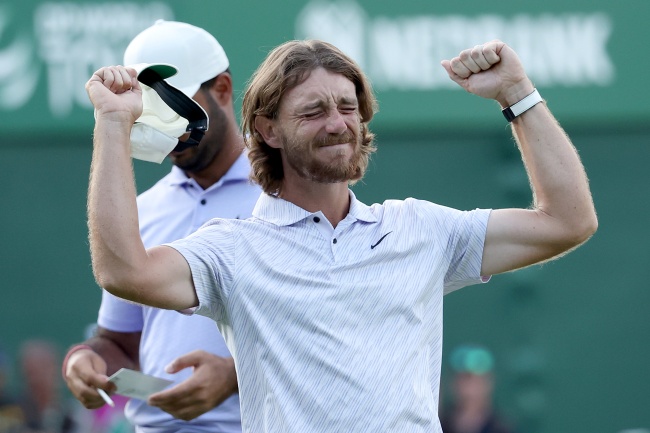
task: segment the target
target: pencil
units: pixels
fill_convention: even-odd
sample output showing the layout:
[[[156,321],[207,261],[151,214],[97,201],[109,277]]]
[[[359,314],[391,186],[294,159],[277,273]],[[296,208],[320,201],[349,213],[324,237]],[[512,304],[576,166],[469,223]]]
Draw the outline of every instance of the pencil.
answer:
[[[102,398],[106,403],[112,407],[115,407],[115,405],[113,401],[109,396],[103,389],[97,388],[97,391]]]

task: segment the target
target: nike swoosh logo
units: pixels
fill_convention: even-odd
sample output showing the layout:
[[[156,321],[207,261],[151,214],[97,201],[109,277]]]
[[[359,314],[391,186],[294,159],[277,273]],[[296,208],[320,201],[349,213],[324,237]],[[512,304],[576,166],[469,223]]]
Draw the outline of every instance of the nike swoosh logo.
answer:
[[[392,231],[385,234],[373,245],[371,245],[371,249],[373,249],[383,241],[385,237],[392,233]]]

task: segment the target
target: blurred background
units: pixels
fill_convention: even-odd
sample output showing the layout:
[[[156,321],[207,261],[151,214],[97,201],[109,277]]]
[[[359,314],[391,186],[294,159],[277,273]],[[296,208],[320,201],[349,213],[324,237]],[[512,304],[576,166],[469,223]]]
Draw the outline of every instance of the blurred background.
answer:
[[[378,135],[378,148],[365,179],[352,189],[366,203],[413,196],[462,209],[528,206],[532,199],[520,157],[497,103],[466,94],[448,79],[439,62],[477,44],[499,37],[515,48],[544,99],[572,139],[586,165],[600,222],[599,231],[586,245],[558,261],[493,278],[487,285],[469,287],[446,296],[442,402],[450,401],[450,350],[466,343],[487,347],[493,359],[494,403],[521,433],[650,433],[650,292],[646,282],[650,261],[646,212],[650,211],[650,91],[647,85],[650,1],[622,3],[600,0],[525,2],[436,2],[420,0],[285,0],[281,2],[171,0],[151,1],[85,1],[1,0],[0,5],[0,139],[2,187],[0,191],[0,370],[4,370],[6,393],[22,393],[26,382],[19,361],[27,341],[46,340],[61,359],[68,346],[83,339],[85,329],[95,321],[101,293],[93,280],[88,249],[85,206],[92,142],[93,114],[83,86],[93,71],[104,65],[121,63],[123,50],[133,36],[159,18],[189,22],[213,33],[229,55],[239,108],[247,79],[271,48],[289,39],[313,37],[331,41],[357,60],[367,72],[377,93],[381,109],[370,126]],[[138,190],[143,191],[169,170],[169,165],[134,161]],[[71,398],[59,384],[61,399]]]

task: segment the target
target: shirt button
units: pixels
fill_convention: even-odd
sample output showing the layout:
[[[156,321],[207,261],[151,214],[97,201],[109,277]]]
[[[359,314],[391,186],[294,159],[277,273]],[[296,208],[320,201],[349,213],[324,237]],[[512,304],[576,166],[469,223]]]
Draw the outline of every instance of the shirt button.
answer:
[[[313,220],[315,223],[319,223],[320,222],[320,218],[316,216],[316,217],[313,218]]]
[[[203,199],[199,202],[203,205],[204,205],[208,202],[204,199]]]
[[[335,237],[333,240],[333,244],[336,244],[337,243],[337,239]]]

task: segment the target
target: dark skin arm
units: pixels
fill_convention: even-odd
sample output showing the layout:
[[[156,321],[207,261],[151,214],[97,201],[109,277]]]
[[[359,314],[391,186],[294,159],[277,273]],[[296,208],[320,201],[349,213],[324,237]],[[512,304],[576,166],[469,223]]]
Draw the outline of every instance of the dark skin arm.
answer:
[[[219,405],[238,390],[237,378],[233,358],[224,358],[198,349],[176,359],[168,366],[168,372],[172,374],[187,368],[193,368],[193,373],[188,379],[170,388],[152,395],[147,404],[160,408],[177,418],[189,421]],[[108,377],[121,368],[139,370],[139,349],[141,333],[123,333],[111,331],[99,327],[96,336],[82,343],[90,346],[93,350],[82,349],[73,353],[68,360],[65,375],[66,383],[73,394],[87,409],[95,409],[103,406],[105,402],[97,392],[95,388],[101,388],[110,393],[114,391],[114,385],[108,381]]]
[[[112,332],[99,326],[96,335],[81,344],[89,345],[93,350],[84,349],[76,351],[69,357],[64,374],[66,384],[74,396],[88,409],[96,409],[106,404],[95,388],[100,388],[110,393],[115,390],[114,385],[108,381],[108,377],[122,367],[139,370],[139,348],[141,332],[128,333]]]

